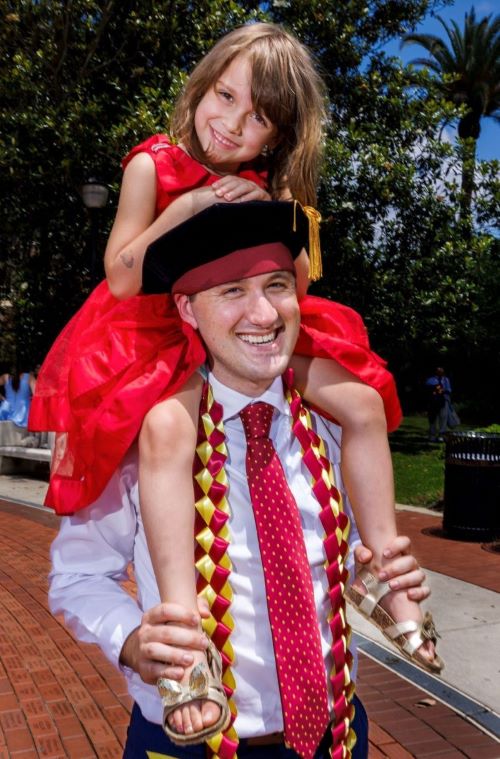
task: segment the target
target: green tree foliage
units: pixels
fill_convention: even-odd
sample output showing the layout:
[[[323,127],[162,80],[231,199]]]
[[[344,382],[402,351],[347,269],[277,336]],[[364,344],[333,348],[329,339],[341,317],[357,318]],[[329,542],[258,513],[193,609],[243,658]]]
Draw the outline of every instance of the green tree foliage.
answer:
[[[498,217],[498,162],[480,163],[475,197],[477,229],[467,245],[458,215],[461,157],[454,146],[440,139],[441,125],[455,114],[454,106],[429,93],[429,75],[422,73],[416,87],[398,59],[388,58],[380,48],[388,39],[406,34],[428,12],[444,5],[436,0],[400,0],[393,2],[350,0],[341,4],[328,0],[275,0],[267,4],[223,0],[122,2],[79,0],[63,3],[0,0],[3,22],[0,34],[0,89],[6,93],[7,108],[0,113],[0,168],[2,172],[2,249],[6,254],[0,269],[4,326],[0,339],[0,358],[10,358],[15,345],[34,363],[89,290],[88,221],[77,190],[86,176],[98,176],[111,185],[112,197],[101,217],[101,249],[114,212],[120,176],[119,158],[137,141],[166,128],[172,102],[194,62],[227,30],[251,18],[267,18],[287,26],[315,51],[329,88],[330,119],[320,197],[326,275],[316,290],[359,309],[367,322],[375,349],[388,358],[403,387],[415,388],[437,361],[446,363],[448,372],[467,379],[462,359],[477,360],[484,344],[491,348],[498,326],[498,248],[494,230]]]
[[[474,363],[481,366],[492,388],[498,372],[498,353],[482,351],[487,334],[493,336],[500,326],[500,314],[489,295],[498,290],[500,270],[492,263],[498,259],[498,223],[500,208],[497,161],[480,163],[481,171],[476,172],[478,226],[474,235],[466,235],[459,215],[461,148],[440,139],[440,125],[453,109],[433,99],[416,97],[408,88],[407,73],[394,62],[375,55],[359,88],[365,95],[351,111],[350,121],[330,137],[323,197],[329,211],[324,229],[330,276],[322,285],[323,291],[355,307],[364,315],[373,343],[395,371],[407,406],[423,401],[417,390],[434,364],[444,363],[464,394],[474,392]]]
[[[187,71],[213,44],[220,34],[252,17],[252,3],[245,3],[245,9],[230,0],[115,2],[111,0],[74,0],[54,3],[49,0],[0,0],[0,88],[3,106],[0,112],[0,170],[2,175],[0,240],[2,257],[0,272],[2,332],[0,358],[32,365],[44,355],[55,335],[84,299],[90,287],[89,221],[79,194],[80,184],[93,175],[110,184],[113,190],[110,203],[101,216],[101,252],[116,206],[116,194],[121,174],[119,161],[132,145],[155,131],[165,130],[169,111]]]

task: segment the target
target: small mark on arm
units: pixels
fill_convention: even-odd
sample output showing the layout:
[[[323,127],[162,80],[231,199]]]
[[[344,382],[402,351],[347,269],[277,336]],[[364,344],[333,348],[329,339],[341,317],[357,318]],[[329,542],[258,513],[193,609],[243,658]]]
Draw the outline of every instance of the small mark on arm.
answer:
[[[126,253],[120,253],[120,258],[125,267],[129,269],[133,268],[134,264],[134,256],[130,254]]]

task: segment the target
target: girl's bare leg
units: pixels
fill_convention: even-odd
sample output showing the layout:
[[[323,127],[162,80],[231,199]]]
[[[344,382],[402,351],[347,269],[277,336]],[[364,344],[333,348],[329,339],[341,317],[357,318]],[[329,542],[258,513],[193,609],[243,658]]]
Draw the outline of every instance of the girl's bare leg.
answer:
[[[397,535],[395,516],[395,500],[392,461],[388,442],[386,421],[382,398],[376,390],[360,381],[356,377],[332,360],[316,359],[294,356],[291,363],[295,371],[297,387],[301,390],[305,398],[334,417],[342,428],[341,459],[341,468],[344,484],[352,506],[361,540],[374,554],[369,568],[377,578],[387,562],[383,552]],[[406,590],[395,590],[382,599],[380,605],[398,622],[413,620],[419,623],[424,619],[419,605],[408,598]],[[434,647],[431,641],[426,641],[418,651],[429,661],[434,658]],[[366,592],[363,583],[355,580],[354,586],[362,595]]]
[[[194,561],[194,498],[192,469],[197,439],[197,430],[202,381],[200,375],[195,374],[178,393],[153,407],[144,420],[139,439],[139,491],[143,523],[161,600],[180,604],[197,615],[198,611]],[[180,708],[170,715],[169,723],[177,732],[190,733],[214,724],[220,716],[220,706],[205,700]],[[204,652],[193,651],[193,665],[186,668],[181,684],[188,684],[191,671],[199,663],[207,664]]]

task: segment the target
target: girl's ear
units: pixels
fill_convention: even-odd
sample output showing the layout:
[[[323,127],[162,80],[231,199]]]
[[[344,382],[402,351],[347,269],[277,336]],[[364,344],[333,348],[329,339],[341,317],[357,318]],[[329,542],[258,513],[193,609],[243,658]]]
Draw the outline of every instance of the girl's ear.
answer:
[[[282,136],[278,133],[276,133],[276,135],[269,139],[269,140],[267,144],[269,149],[273,150],[279,145],[282,140]]]
[[[192,302],[190,296],[177,293],[172,296],[182,319],[183,320],[195,329],[198,329],[198,325],[192,307]]]

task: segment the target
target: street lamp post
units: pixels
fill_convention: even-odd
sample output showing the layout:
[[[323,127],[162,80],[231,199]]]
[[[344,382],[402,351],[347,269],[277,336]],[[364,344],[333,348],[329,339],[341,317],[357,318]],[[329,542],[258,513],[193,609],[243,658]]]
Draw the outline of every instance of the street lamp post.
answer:
[[[109,192],[107,187],[94,178],[90,178],[81,188],[81,194],[83,202],[89,213],[91,225],[91,256],[90,279],[92,288],[97,284],[96,279],[96,267],[97,255],[99,210],[105,207],[108,199]]]

